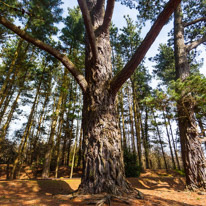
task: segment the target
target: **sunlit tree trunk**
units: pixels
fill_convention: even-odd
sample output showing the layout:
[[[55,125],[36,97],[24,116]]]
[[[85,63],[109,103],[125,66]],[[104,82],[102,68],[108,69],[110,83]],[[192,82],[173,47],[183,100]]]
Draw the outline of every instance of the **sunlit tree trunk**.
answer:
[[[206,188],[206,170],[205,159],[203,151],[200,140],[196,123],[194,112],[194,103],[192,100],[192,94],[184,94],[184,88],[181,92],[181,97],[178,101],[177,105],[178,113],[178,121],[180,134],[181,148],[183,163],[186,176],[186,184],[189,189]],[[177,78],[183,81],[190,75],[190,70],[188,61],[187,56],[186,47],[184,41],[184,31],[182,19],[182,14],[181,5],[179,5],[175,12],[174,31],[175,56],[175,62]]]
[[[30,115],[29,115],[27,124],[22,137],[21,140],[21,142],[18,148],[18,151],[17,156],[14,161],[13,166],[10,177],[10,179],[13,179],[15,174],[16,168],[25,150],[25,149],[29,135],[30,130],[32,125],[33,117],[35,110],[36,106],[38,103],[39,95],[41,84],[42,82],[40,81],[37,89],[35,98],[30,112]]]
[[[73,171],[75,162],[75,158],[77,145],[79,133],[79,125],[80,123],[78,118],[77,121],[76,132],[74,146],[73,150],[72,161],[71,166],[70,177],[71,179],[73,175]],[[81,129],[80,130],[81,132]]]
[[[135,88],[134,81],[131,77],[132,85],[132,90],[133,102],[133,106],[134,118],[136,134],[137,146],[137,150],[139,162],[140,167],[142,170],[142,157],[141,140],[141,117],[140,110],[137,100],[137,98]]]
[[[123,93],[121,89],[120,91],[119,99],[121,114],[122,127],[122,131],[123,139],[122,144],[124,149],[127,149],[127,142],[126,137],[125,126],[124,111],[124,106],[123,97]]]
[[[1,132],[0,136],[1,136],[0,138],[5,139],[6,134],[8,129],[13,116],[13,114],[16,108],[17,104],[18,101],[22,91],[23,91],[24,82],[26,78],[28,71],[27,67],[24,75],[22,78],[21,82],[19,86],[20,87],[16,97],[14,101],[11,106],[9,113],[7,116],[7,117],[6,121],[2,127],[0,132]],[[6,102],[8,102],[7,104],[9,103],[8,99]]]
[[[37,152],[38,154],[37,147],[39,138],[42,124],[44,117],[45,113],[44,113],[48,102],[49,96],[50,93],[46,93],[46,95],[42,108],[40,115],[40,116],[37,129],[36,134],[34,136],[32,148],[31,161],[31,165],[33,162],[33,161],[37,159],[37,154],[38,156]]]
[[[47,149],[45,154],[43,167],[42,176],[43,179],[49,178],[50,170],[50,166],[51,162],[52,154],[54,147],[54,139],[56,128],[58,117],[60,110],[62,102],[62,93],[61,91],[56,107],[54,104],[54,110],[52,116],[52,120],[50,134],[49,139],[47,145]],[[54,103],[55,105],[55,100]]]
[[[156,130],[158,135],[159,141],[160,144],[163,157],[166,170],[168,169],[168,167],[165,154],[163,146],[163,142],[161,137],[158,125],[156,119],[154,112],[153,111],[153,115],[155,123]]]
[[[173,148],[175,152],[175,157],[179,171],[181,169],[178,155],[177,149],[175,145],[174,135],[173,134],[172,127],[170,121],[169,117],[168,119],[167,117],[170,130],[170,133],[172,138]]]
[[[81,127],[79,142],[78,158],[77,168],[78,166],[79,168],[82,164],[82,147],[83,135],[82,131],[83,133],[82,129]]]
[[[146,106],[145,111],[145,122],[143,127],[143,123],[141,121],[141,128],[142,132],[143,142],[145,157],[146,169],[149,169],[150,168],[149,163],[149,145],[148,130],[148,110]]]
[[[173,153],[172,148],[172,146],[169,133],[168,126],[166,120],[166,118],[164,110],[163,109],[163,113],[164,123],[166,128],[166,132],[168,139],[169,146],[170,150],[171,157],[172,159],[173,169],[176,169],[176,166]]]
[[[134,126],[134,122],[133,111],[133,107],[132,105],[133,101],[132,97],[133,98],[129,90],[130,89],[126,90],[129,92],[127,92],[129,107],[129,119],[130,127],[131,143],[132,151],[135,155],[136,151],[135,141]]]
[[[56,142],[57,152],[56,164],[55,171],[55,178],[59,177],[58,176],[59,166],[60,161],[60,157],[61,153],[60,154],[61,148],[61,139],[62,129],[63,119],[64,109],[62,109],[59,121],[58,130],[57,138]],[[64,102],[63,106],[65,104]]]
[[[206,132],[205,134],[206,129],[204,129],[203,123],[201,118],[197,118],[199,127],[200,127],[201,133],[201,134],[205,139],[206,136]],[[206,140],[204,144],[205,146],[205,150],[206,148]]]

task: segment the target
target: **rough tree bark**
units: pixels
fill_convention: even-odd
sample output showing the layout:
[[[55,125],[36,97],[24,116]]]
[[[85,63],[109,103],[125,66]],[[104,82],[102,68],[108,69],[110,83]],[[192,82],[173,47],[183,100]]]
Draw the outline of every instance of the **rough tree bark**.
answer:
[[[84,152],[83,173],[81,184],[78,190],[82,193],[88,193],[95,194],[104,192],[119,195],[131,192],[132,188],[125,178],[124,171],[123,156],[121,150],[121,136],[119,130],[118,119],[116,113],[115,95],[111,92],[109,84],[112,77],[111,52],[109,37],[108,32],[104,32],[97,36],[96,37],[96,46],[98,49],[98,54],[97,52],[98,59],[94,60],[89,41],[86,42],[86,79],[88,83],[87,91],[84,95],[83,118],[83,133],[84,137],[83,148]],[[103,18],[100,22],[94,19],[92,19],[95,22],[94,27],[98,27],[98,24],[102,24]],[[94,0],[92,4],[90,1],[90,11],[96,5]]]
[[[203,150],[201,146],[200,138],[198,136],[198,132],[194,112],[194,102],[192,101],[191,94],[184,95],[184,89],[181,92],[181,97],[177,104],[179,129],[180,133],[181,149],[184,168],[186,176],[186,183],[188,188],[192,190],[199,188],[206,188],[206,171],[205,160]],[[184,42],[184,30],[182,20],[182,10],[180,4],[175,11],[174,32],[175,54],[175,58],[176,74],[179,79],[183,81],[190,75],[190,69],[187,57],[187,50],[186,46]]]

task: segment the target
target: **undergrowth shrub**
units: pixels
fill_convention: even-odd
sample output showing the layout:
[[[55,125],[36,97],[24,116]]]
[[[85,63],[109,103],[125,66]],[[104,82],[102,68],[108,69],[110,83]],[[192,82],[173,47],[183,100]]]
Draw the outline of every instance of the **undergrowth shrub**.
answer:
[[[125,173],[126,177],[139,177],[140,173],[140,166],[138,165],[137,156],[135,153],[131,152],[126,149],[124,151],[124,157]]]

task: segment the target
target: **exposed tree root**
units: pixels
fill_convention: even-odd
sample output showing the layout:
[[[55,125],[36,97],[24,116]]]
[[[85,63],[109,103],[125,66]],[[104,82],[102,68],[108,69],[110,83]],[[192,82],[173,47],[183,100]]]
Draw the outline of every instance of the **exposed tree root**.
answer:
[[[195,185],[189,184],[191,185],[187,185],[185,189],[188,191],[197,192],[206,191],[206,184],[203,186],[198,187]]]
[[[106,204],[106,205],[110,206],[112,205],[111,202],[118,202],[123,203],[131,206],[132,200],[141,199],[143,199],[143,197],[142,193],[135,189],[134,188],[134,192],[126,196],[115,195],[103,193],[101,194],[94,194],[88,195],[80,193],[78,190],[71,193],[72,194],[66,195],[59,195],[55,196],[56,198],[64,200],[73,200],[76,198],[78,198],[85,202],[85,205],[91,205],[102,206]]]
[[[100,195],[96,196],[98,195],[93,195],[89,198],[85,198],[84,200],[86,205],[91,205],[102,206],[106,204],[106,205],[110,206],[112,205],[111,203],[112,201],[117,202],[126,203],[124,204],[131,205],[131,203],[132,199],[128,199],[128,197],[123,197],[111,195],[104,195],[98,196]]]

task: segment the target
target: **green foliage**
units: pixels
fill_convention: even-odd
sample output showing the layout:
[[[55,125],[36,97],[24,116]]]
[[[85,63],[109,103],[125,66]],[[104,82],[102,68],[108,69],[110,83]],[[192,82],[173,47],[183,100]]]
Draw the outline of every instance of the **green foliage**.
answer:
[[[49,36],[57,34],[58,30],[58,29],[55,25],[55,23],[59,23],[62,19],[62,15],[63,9],[59,8],[63,1],[59,0],[31,0],[29,1],[25,0],[19,1],[21,0],[4,0],[4,2],[0,1],[0,11],[1,15],[3,13],[5,17],[10,18],[8,19],[18,20],[24,25],[28,24],[28,27],[27,32],[32,33],[33,36],[45,41],[48,41]]]
[[[80,9],[81,8],[77,7],[72,9],[68,8],[68,15],[64,20],[65,27],[62,30],[62,34],[60,38],[66,46],[69,46],[72,50],[76,48],[79,48],[84,42],[84,25]]]
[[[168,1],[162,0],[117,0],[121,2],[121,4],[125,5],[132,9],[133,8],[137,9],[139,13],[138,15],[139,19],[140,17],[143,21],[150,20],[154,21],[164,7],[167,2]]]
[[[137,156],[136,154],[131,152],[126,149],[124,151],[124,157],[125,173],[126,177],[139,177],[141,169],[139,165],[138,166]]]
[[[153,58],[151,58],[149,59],[157,64],[154,67],[153,73],[164,83],[162,84],[168,85],[169,81],[174,80],[176,76],[175,69],[175,64],[174,53],[173,49],[165,44],[160,44],[158,49],[159,53]]]
[[[68,55],[72,62],[74,62],[76,66],[80,70],[84,68],[85,52],[84,47],[84,40],[85,32],[84,23],[82,17],[81,12],[79,7],[76,7],[72,9],[68,8],[68,15],[64,20],[65,27],[61,30],[62,34],[60,38],[64,44],[64,50]]]
[[[7,139],[1,140],[1,136],[0,137],[0,164],[12,163],[14,160],[16,153],[16,143],[11,141]],[[1,130],[0,133],[1,134]]]
[[[194,0],[185,0],[182,2],[183,14],[183,21],[187,23],[206,16],[206,1],[204,0],[192,1]],[[200,21],[198,22],[190,25],[186,27],[185,26],[185,31],[184,33],[185,39],[187,42],[191,42],[200,38],[206,34],[206,28],[205,21]]]
[[[205,76],[200,74],[195,74],[197,75],[192,75],[188,77],[185,81],[181,81],[179,78],[177,81],[171,81],[171,85],[169,88],[169,93],[176,101],[180,99],[185,98],[190,94],[192,94],[193,100],[196,103],[202,105],[204,105],[206,101],[206,78]]]
[[[182,176],[185,176],[185,174],[184,170],[181,170],[175,169],[176,172]]]

